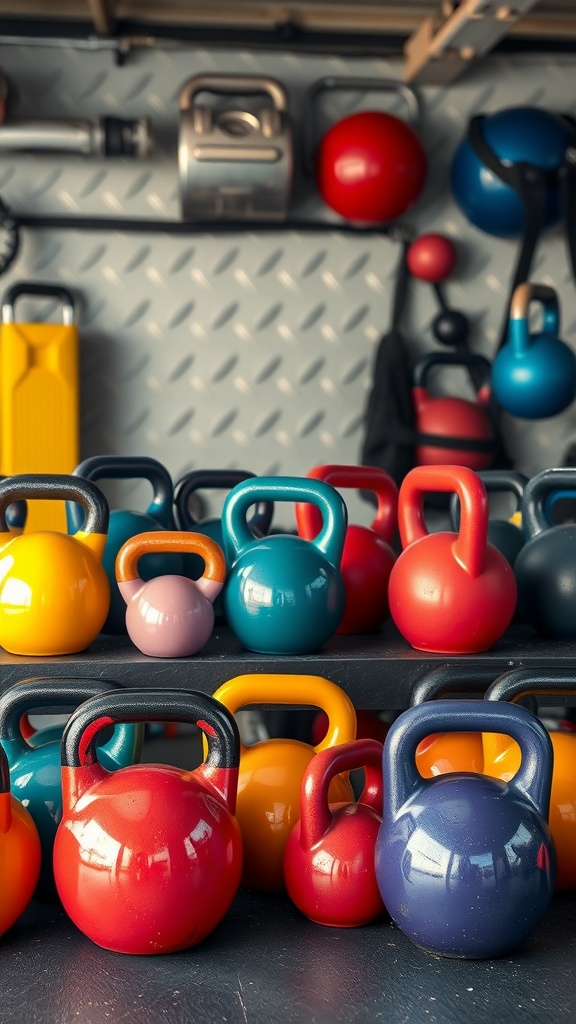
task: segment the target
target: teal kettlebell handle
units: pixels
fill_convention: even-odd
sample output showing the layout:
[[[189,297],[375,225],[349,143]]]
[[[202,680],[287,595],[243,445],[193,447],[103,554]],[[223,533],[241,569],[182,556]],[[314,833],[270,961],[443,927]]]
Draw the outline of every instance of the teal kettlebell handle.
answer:
[[[550,520],[550,505],[547,500],[551,493],[566,491],[574,494],[576,490],[576,468],[566,467],[554,467],[542,471],[530,479],[525,489],[521,504],[522,516],[522,527],[527,539],[531,539],[541,533],[552,528]]]
[[[441,782],[442,778],[424,779],[416,768],[415,755],[419,743],[433,733],[479,731],[504,734],[512,737],[520,747],[522,759],[518,771],[509,786],[520,791],[544,818],[548,820],[552,777],[553,755],[551,739],[541,722],[530,712],[519,706],[507,703],[472,700],[439,700],[421,704],[402,713],[390,728],[386,738],[383,757],[384,797],[384,817],[394,821],[405,803],[418,792]]]
[[[556,339],[559,335],[560,325],[560,314],[558,297],[554,289],[546,285],[540,284],[523,283],[516,288],[511,300],[509,326],[509,341],[516,355],[523,355],[530,345],[532,338],[529,328],[528,317],[530,304],[535,301],[540,302],[543,307],[543,323],[539,336],[545,336]]]
[[[150,482],[153,489],[153,498],[145,513],[158,521],[164,530],[174,529],[173,507],[174,493],[173,481],[170,474],[164,465],[155,459],[144,456],[104,456],[91,457],[84,460],[74,469],[74,475],[93,482],[103,479],[142,479]],[[76,531],[82,527],[82,515],[77,506],[71,505],[68,510],[69,518]]]
[[[252,505],[262,501],[308,503],[315,505],[321,512],[323,523],[321,530],[313,540],[307,542],[318,548],[335,568],[339,569],[345,540],[347,524],[347,511],[345,503],[338,491],[328,483],[310,478],[290,477],[256,477],[239,484],[230,491],[224,502],[222,516],[223,535],[227,559],[230,566],[247,546],[263,542],[255,539],[247,524],[247,512]]]

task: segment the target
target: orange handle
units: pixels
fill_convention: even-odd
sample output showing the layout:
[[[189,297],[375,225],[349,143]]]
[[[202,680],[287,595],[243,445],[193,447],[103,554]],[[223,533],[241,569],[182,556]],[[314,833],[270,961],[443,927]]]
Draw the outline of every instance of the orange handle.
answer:
[[[226,563],[224,553],[218,544],[206,535],[198,533],[185,533],[177,531],[153,531],[136,535],[128,540],[119,550],[115,564],[116,579],[120,583],[138,580],[137,564],[141,556],[151,551],[200,554],[205,563],[202,579],[211,580],[223,585],[226,575]]]

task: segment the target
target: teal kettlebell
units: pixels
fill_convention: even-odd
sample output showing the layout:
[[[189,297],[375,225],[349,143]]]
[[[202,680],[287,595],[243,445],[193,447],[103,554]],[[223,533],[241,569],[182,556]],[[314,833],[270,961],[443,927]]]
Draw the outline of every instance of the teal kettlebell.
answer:
[[[508,339],[493,361],[491,378],[493,394],[504,410],[515,416],[527,419],[540,419],[558,415],[572,403],[576,395],[576,357],[570,347],[558,337],[559,327],[559,307],[557,295],[553,288],[540,284],[523,283],[516,288],[511,300]],[[530,333],[528,320],[529,306],[534,301],[541,303],[543,310],[543,324],[540,333]]]
[[[149,481],[153,488],[153,498],[145,512],[120,509],[111,509],[106,545],[102,561],[110,586],[111,599],[109,612],[101,633],[118,635],[126,634],[126,606],[118,588],[115,572],[115,562],[119,550],[128,539],[140,533],[175,529],[173,510],[174,489],[172,479],[167,469],[158,461],[150,457],[112,456],[103,455],[85,459],[74,471],[74,475],[92,481],[104,479],[141,479]],[[144,555],[139,564],[139,575],[144,582],[159,576],[184,574],[182,555],[161,553]],[[75,532],[82,528],[83,514],[78,504],[67,502],[68,532]]]
[[[345,590],[340,568],[347,524],[347,511],[342,497],[329,483],[309,478],[289,477],[261,477],[242,482],[231,490],[224,502],[222,518],[224,548],[230,568],[223,592],[224,611],[227,621],[238,638],[248,650],[269,654],[306,654],[319,650],[337,628],[344,612]],[[260,501],[310,503],[318,507],[322,515],[323,525],[317,536],[311,542],[290,534],[276,534],[259,539],[254,538],[246,521],[249,508]]]
[[[176,484],[174,494],[175,517],[178,529],[189,532],[199,532],[213,540],[223,549],[222,517],[214,517],[199,519],[194,516],[192,509],[192,502],[199,492],[207,489],[228,491],[238,484],[248,479],[254,479],[256,475],[249,471],[229,469],[207,469],[191,471],[183,476]],[[248,523],[251,533],[256,537],[265,536],[269,530],[273,514],[273,503],[263,501],[258,503]],[[183,554],[184,574],[194,580],[200,579],[204,572],[204,561],[198,554]],[[214,612],[216,621],[221,623],[225,621],[222,594],[214,602]]]
[[[42,846],[42,863],[36,895],[43,899],[54,899],[56,894],[52,869],[52,850],[56,831],[62,812],[60,747],[63,726],[52,726],[35,733],[27,743],[21,732],[21,717],[32,710],[46,714],[70,712],[92,696],[118,688],[118,684],[104,679],[56,678],[31,678],[11,685],[0,696],[0,743],[6,754],[9,764],[12,793],[26,808],[35,822]],[[104,739],[98,749],[98,760],[109,771],[132,764],[140,758],[144,728],[137,724],[117,724],[110,736]]]

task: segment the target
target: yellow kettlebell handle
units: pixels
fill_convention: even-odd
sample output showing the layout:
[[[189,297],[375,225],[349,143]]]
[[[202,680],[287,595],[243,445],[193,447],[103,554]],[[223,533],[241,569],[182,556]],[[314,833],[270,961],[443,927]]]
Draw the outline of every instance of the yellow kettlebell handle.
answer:
[[[312,749],[316,752],[353,740],[356,736],[356,711],[350,699],[341,687],[326,678],[312,675],[260,673],[237,676],[227,681],[214,692],[213,697],[218,700],[233,714],[245,705],[256,704],[265,705],[276,704],[318,707],[328,715],[328,726],[326,734],[320,743]],[[241,746],[241,752],[247,748]]]

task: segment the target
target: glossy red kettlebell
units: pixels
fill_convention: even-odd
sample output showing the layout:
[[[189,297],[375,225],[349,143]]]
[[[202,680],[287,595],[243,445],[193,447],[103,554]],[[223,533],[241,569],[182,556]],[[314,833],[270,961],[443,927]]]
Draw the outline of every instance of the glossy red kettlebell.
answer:
[[[244,841],[244,865],[242,883],[252,888],[271,891],[284,889],[283,856],[289,835],[300,814],[300,787],[305,770],[314,756],[321,750],[355,739],[356,718],[354,707],[344,691],[331,681],[317,676],[264,673],[240,676],[229,680],[215,691],[214,696],[232,713],[249,704],[278,704],[320,707],[328,713],[329,727],[326,736],[316,747],[294,739],[284,738],[266,739],[248,746],[241,745],[237,808],[237,815]],[[336,775],[331,784],[330,797],[331,801],[353,801],[353,791],[348,780]]]
[[[382,819],[382,744],[370,739],[349,742],[320,752],[312,759],[303,777],[301,789],[301,817],[290,834],[284,856],[284,879],[288,894],[297,907],[315,923],[339,927],[349,927],[367,924],[384,911],[374,868],[375,846]],[[337,774],[365,767],[365,785],[358,802],[328,803],[328,789],[332,780]]]
[[[487,542],[488,504],[486,489],[476,473],[464,466],[429,466],[415,468],[406,475],[399,493],[399,529],[403,549],[390,574],[389,597],[392,618],[402,634],[415,649],[439,653],[458,654],[476,653],[487,650],[501,637],[511,622],[516,605],[516,582],[512,568],[503,555]],[[461,522],[459,533],[447,532],[428,534],[423,513],[423,499],[426,492],[449,492],[456,491],[460,502]]]
[[[172,531],[160,531],[140,534],[131,538],[120,548],[116,560],[116,577],[120,592],[126,603],[126,629],[133,643],[146,655],[157,657],[182,657],[195,654],[205,645],[211,635],[215,620],[213,602],[222,589],[226,577],[225,555],[216,542],[201,534]],[[195,581],[180,575],[169,575],[157,577],[145,582],[137,574],[137,562],[143,554],[151,551],[162,552],[197,553],[205,560],[204,576]]]
[[[9,765],[4,751],[0,746],[0,876],[2,880],[2,892],[0,898],[0,935],[7,931],[17,920],[25,910],[34,893],[39,877],[41,862],[41,845],[36,827],[31,816],[18,800],[11,795]]]
[[[57,830],[54,847],[54,877],[63,906],[75,925],[99,946],[118,952],[137,954],[172,952],[195,945],[213,930],[228,910],[238,888],[242,867],[242,841],[235,813],[239,753],[238,731],[232,715],[211,697],[192,691],[142,690],[113,691],[86,701],[69,718],[62,740],[62,773],[63,815]],[[148,722],[177,721],[198,724],[206,736],[209,754],[203,764],[191,771],[162,764],[140,764],[109,773],[98,763],[96,742],[99,731],[116,722]]]
[[[413,276],[423,281],[434,284],[440,283],[449,277],[454,271],[457,260],[457,251],[452,241],[445,236],[437,233],[428,233],[417,238],[408,248],[406,256],[408,268]]]
[[[391,547],[397,523],[398,488],[391,476],[383,470],[376,467],[336,465],[318,466],[308,473],[308,477],[324,481],[336,488],[355,488],[374,492],[377,499],[377,513],[369,528],[355,523],[347,526],[340,570],[344,583],[346,595],[344,613],[336,632],[343,634],[359,634],[377,631],[389,615],[388,596],[388,579],[396,557]],[[322,529],[322,515],[319,507],[311,504],[297,503],[295,509],[298,534],[306,540],[313,540]]]
[[[433,397],[427,389],[426,383],[430,370],[437,366],[469,366],[484,370],[488,382],[490,375],[490,363],[485,357],[466,352],[438,352],[429,354],[417,363],[414,370],[412,394],[418,432],[424,436],[415,450],[416,465],[460,464],[476,470],[487,468],[493,460],[495,452],[495,430],[488,411],[490,392],[488,384],[480,389],[475,401],[451,396]]]

